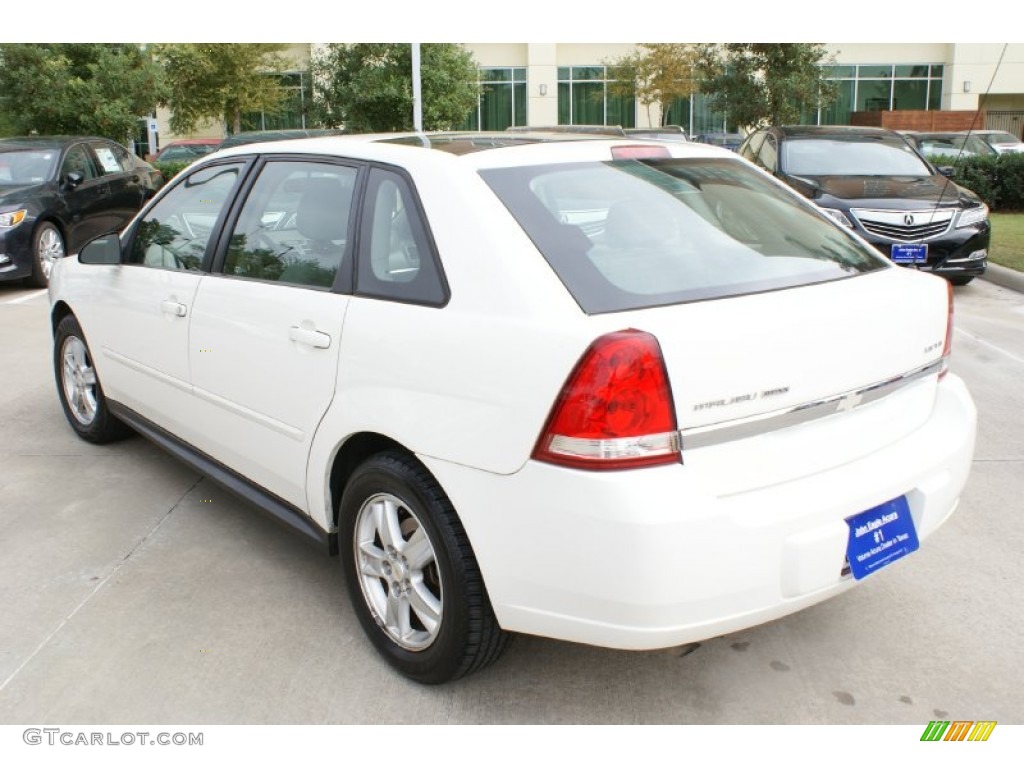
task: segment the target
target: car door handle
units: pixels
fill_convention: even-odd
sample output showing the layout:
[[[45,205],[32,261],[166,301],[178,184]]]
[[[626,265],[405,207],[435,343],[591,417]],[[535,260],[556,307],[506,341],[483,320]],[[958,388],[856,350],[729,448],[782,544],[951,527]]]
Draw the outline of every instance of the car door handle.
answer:
[[[329,348],[331,342],[331,338],[328,334],[312,329],[305,328],[297,326],[292,326],[289,331],[289,338],[294,341],[311,346],[324,349]]]
[[[187,308],[184,304],[171,300],[164,300],[161,304],[162,311],[167,314],[177,317],[185,317],[187,313]]]

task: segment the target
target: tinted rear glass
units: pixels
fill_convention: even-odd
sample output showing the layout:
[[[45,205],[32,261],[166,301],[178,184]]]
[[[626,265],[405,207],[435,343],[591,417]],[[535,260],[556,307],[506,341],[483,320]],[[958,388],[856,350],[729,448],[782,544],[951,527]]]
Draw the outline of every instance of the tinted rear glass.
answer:
[[[885,267],[887,261],[807,204],[740,162],[723,159],[660,159],[582,163],[483,170],[482,176],[522,226],[585,312],[592,314],[724,297],[829,281]]]

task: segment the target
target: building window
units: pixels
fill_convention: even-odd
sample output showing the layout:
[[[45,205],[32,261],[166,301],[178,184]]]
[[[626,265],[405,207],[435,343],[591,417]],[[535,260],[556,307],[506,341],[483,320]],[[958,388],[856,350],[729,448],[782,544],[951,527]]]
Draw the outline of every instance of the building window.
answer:
[[[825,76],[838,82],[839,96],[836,102],[826,108],[818,110],[817,119],[818,124],[848,124],[852,111],[927,110],[937,110],[941,108],[942,81],[944,66],[938,64],[886,65],[831,65],[825,67]]]
[[[624,127],[636,127],[636,96],[617,93],[610,85],[620,81],[620,68],[612,66],[572,66],[558,68],[558,121],[560,125],[616,125]]]
[[[502,67],[500,68],[479,68],[479,81],[481,91],[476,108],[467,118],[462,128],[468,130],[501,131],[512,126],[527,126],[526,92],[526,67]]]
[[[246,113],[242,116],[241,127],[243,131],[296,129],[303,129],[310,125],[309,111],[312,103],[311,90],[311,78],[308,72],[297,71],[272,75],[280,78],[280,82],[286,93],[279,111],[275,113],[259,112]]]
[[[664,125],[679,125],[691,136],[721,132],[736,132],[736,127],[728,123],[726,115],[722,112],[713,110],[710,105],[710,100],[707,96],[698,93],[690,97],[679,98],[672,100],[667,108],[663,121]]]

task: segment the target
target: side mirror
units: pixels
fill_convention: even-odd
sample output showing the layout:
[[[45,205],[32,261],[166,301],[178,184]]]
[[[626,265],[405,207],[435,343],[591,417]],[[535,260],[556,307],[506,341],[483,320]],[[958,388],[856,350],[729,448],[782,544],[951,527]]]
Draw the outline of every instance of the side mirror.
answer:
[[[80,185],[84,180],[84,175],[79,172],[71,171],[65,176],[65,184],[68,188],[73,189]]]
[[[115,233],[102,236],[91,241],[82,248],[78,255],[79,262],[83,264],[102,264],[111,265],[121,263],[121,249],[119,236]]]
[[[955,175],[955,170],[954,166],[941,166],[936,168],[940,175],[950,178]]]

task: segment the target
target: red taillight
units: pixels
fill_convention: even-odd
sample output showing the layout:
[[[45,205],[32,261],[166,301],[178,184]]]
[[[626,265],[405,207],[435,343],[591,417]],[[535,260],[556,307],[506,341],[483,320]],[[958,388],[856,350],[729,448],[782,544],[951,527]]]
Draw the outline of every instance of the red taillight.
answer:
[[[611,470],[675,463],[680,461],[680,442],[670,386],[660,347],[654,336],[646,332],[630,329],[608,334],[599,338],[588,348],[563,386],[533,453],[534,459],[582,469]]]
[[[641,159],[662,158],[667,158],[671,156],[667,148],[663,146],[651,145],[629,145],[627,146],[614,146],[611,150],[613,160]]]
[[[949,371],[949,360],[951,352],[953,329],[953,288],[952,283],[947,282],[948,305],[947,324],[946,334],[942,354],[942,363],[939,374],[940,381]]]

